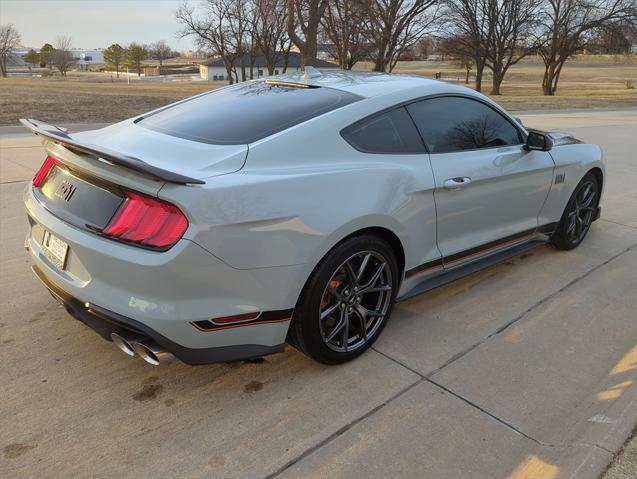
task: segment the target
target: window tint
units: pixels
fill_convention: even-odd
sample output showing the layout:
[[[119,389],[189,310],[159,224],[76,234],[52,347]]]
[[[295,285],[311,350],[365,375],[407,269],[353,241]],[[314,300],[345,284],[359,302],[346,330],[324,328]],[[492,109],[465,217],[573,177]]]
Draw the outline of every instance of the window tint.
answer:
[[[265,82],[248,82],[209,93],[167,108],[142,119],[138,124],[143,127],[169,135],[199,142],[215,144],[241,144],[250,143],[361,99],[356,95],[343,91],[327,88],[303,88],[269,84]]]
[[[412,153],[424,153],[424,149],[422,141],[410,117],[404,108],[401,107],[363,120],[354,124],[343,130],[342,135],[351,145],[360,151],[371,153],[385,153],[389,154]]]
[[[456,97],[439,97],[425,100],[408,105],[407,108],[418,128],[427,147],[431,153],[441,153],[519,144],[522,142],[518,130],[504,117],[493,109],[478,101],[466,98]]]

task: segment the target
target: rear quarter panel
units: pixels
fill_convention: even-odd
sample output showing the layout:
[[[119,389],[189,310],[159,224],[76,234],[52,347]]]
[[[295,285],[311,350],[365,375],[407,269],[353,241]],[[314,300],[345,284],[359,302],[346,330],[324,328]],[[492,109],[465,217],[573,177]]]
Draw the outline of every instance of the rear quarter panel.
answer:
[[[188,231],[191,239],[234,268],[248,269],[308,263],[315,264],[336,244],[351,233],[370,227],[380,227],[390,230],[400,239],[404,250],[407,268],[440,257],[436,245],[435,206],[433,200],[434,182],[428,154],[398,155],[378,155],[358,152],[340,136],[340,130],[362,117],[398,102],[399,97],[366,100],[307,122],[251,145],[245,167],[239,172],[210,179],[202,186],[182,187],[166,184],[158,195],[176,203],[191,215],[196,228]]]

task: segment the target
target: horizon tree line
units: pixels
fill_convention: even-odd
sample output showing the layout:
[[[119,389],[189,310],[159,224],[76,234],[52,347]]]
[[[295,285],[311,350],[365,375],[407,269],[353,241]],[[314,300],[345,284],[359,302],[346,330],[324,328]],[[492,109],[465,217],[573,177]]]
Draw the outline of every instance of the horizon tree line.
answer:
[[[393,72],[398,60],[427,37],[434,38],[465,65],[468,83],[470,71],[475,70],[475,89],[481,91],[485,71],[489,70],[492,81],[491,95],[500,95],[502,83],[511,67],[529,55],[539,55],[544,64],[542,87],[543,95],[554,95],[566,61],[596,38],[610,31],[629,30],[634,37],[637,27],[637,12],[634,0],[202,0],[197,7],[185,1],[174,14],[181,27],[178,37],[193,37],[198,47],[223,59],[230,83],[240,80],[234,66],[239,60],[242,80],[252,77],[252,65],[256,56],[263,53],[270,75],[280,54],[288,52],[294,45],[300,54],[302,67],[316,62],[320,44],[327,44],[329,52],[341,69],[352,69],[359,61],[370,61],[374,72]]]
[[[201,0],[196,8],[186,0],[174,13],[180,28],[177,37],[192,37],[199,49],[219,57],[224,63],[229,83],[253,78],[256,58],[263,54],[269,75],[273,74],[277,63],[283,60],[285,72],[292,47],[299,51],[302,67],[316,63],[320,46],[328,51],[340,68],[351,69],[360,61],[370,61],[374,72],[392,72],[398,61],[415,48],[435,43],[441,51],[459,61],[465,67],[467,84],[472,70],[475,74],[475,90],[482,91],[485,72],[489,70],[492,83],[490,94],[499,96],[502,84],[510,68],[529,55],[539,55],[544,65],[542,88],[544,95],[555,95],[561,74],[568,59],[597,40],[626,44],[628,38],[637,39],[637,11],[634,0]],[[105,61],[118,75],[124,65],[141,75],[142,61],[150,58],[158,60],[161,75],[163,61],[175,54],[164,40],[148,46],[133,43],[125,48],[115,43],[104,51]],[[70,37],[58,37],[55,46],[46,43],[38,53],[30,50],[24,58],[30,63],[57,67],[63,76],[74,61],[70,53]],[[7,57],[20,40],[18,31],[11,24],[0,26],[0,67],[5,77]]]

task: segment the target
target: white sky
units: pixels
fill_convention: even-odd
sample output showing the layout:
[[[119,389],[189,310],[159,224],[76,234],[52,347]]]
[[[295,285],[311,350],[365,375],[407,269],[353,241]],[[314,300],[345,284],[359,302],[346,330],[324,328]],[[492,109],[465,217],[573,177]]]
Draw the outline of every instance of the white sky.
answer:
[[[193,48],[193,42],[189,38],[178,40],[175,35],[179,27],[173,13],[184,0],[0,0],[0,24],[13,23],[22,36],[22,46],[38,48],[47,43],[54,44],[56,37],[60,35],[71,36],[73,48],[93,49],[100,47],[106,48],[113,43],[118,43],[124,46],[134,41],[140,43],[150,43],[163,39],[176,50],[184,50]],[[189,0],[190,4],[197,5],[199,0]]]

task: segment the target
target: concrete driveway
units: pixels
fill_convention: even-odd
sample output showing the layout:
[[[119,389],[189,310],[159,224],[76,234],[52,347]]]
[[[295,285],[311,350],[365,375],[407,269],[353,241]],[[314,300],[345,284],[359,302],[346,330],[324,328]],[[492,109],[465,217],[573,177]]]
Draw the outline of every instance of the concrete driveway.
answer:
[[[192,367],[176,362],[157,368],[123,354],[64,312],[30,273],[28,256],[21,247],[27,223],[21,205],[21,191],[44,157],[35,137],[0,128],[0,289],[0,385],[0,477],[175,477],[254,478],[277,477],[532,478],[595,478],[604,470],[637,421],[637,112],[627,110],[520,115],[528,126],[566,131],[603,146],[609,167],[602,214],[582,246],[568,253],[544,247],[399,305],[375,347],[353,363],[338,367],[319,366],[292,349],[257,362]]]

